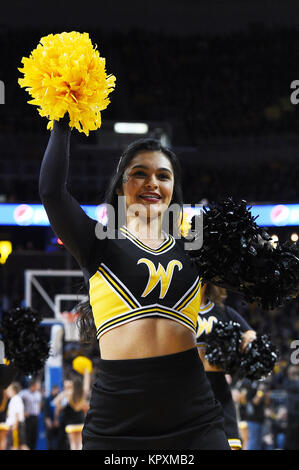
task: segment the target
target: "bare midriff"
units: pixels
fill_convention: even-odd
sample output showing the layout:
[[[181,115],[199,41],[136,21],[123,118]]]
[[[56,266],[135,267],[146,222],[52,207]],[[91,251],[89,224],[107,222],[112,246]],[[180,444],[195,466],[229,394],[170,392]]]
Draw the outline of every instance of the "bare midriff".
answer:
[[[138,319],[112,329],[105,333],[99,340],[101,354],[101,358],[109,360],[134,359],[160,356],[178,353],[194,348],[196,345],[195,334],[190,330],[184,326],[173,320],[155,317],[155,318]]]

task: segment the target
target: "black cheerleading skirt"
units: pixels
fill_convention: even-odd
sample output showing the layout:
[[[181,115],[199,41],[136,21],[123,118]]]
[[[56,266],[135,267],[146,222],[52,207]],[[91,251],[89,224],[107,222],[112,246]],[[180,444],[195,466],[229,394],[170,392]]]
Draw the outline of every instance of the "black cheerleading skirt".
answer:
[[[221,405],[223,410],[224,420],[224,427],[227,438],[229,443],[231,447],[237,449],[241,449],[242,445],[239,433],[238,422],[235,407],[230,389],[223,372],[206,372],[208,378],[215,396],[216,400],[218,400]]]
[[[66,426],[67,425],[80,424],[84,422],[84,412],[81,410],[77,411],[74,409],[68,404],[64,409],[63,412],[63,420]]]
[[[183,352],[164,356],[140,359],[118,360],[100,360],[99,366],[100,372],[97,382],[93,385],[90,406],[85,422],[82,434],[83,450],[127,450],[170,449],[183,450],[187,449],[202,450],[230,450],[223,426],[222,408],[215,398],[198,354],[197,347]]]

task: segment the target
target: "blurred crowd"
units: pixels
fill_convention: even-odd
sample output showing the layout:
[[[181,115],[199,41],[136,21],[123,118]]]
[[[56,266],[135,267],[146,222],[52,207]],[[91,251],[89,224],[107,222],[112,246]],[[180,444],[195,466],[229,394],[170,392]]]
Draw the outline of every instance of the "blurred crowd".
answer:
[[[299,301],[295,299],[278,310],[264,311],[255,304],[243,304],[239,297],[229,294],[226,303],[234,307],[258,334],[267,334],[278,349],[278,357],[272,373],[260,380],[241,379],[236,376],[226,375],[236,408],[243,450],[299,450],[299,325],[298,321]],[[51,389],[46,392],[44,371],[39,377],[26,377],[19,375],[11,385],[5,390],[0,398],[0,449],[21,449],[76,450],[82,448],[81,433],[85,416],[88,410],[92,386],[99,374],[99,349],[96,342],[93,346],[83,344],[77,341],[64,341],[63,352],[63,376],[62,383],[51,383]]]
[[[65,373],[62,387],[58,384],[52,384],[50,392],[46,393],[43,377],[27,379],[21,376],[15,380],[3,391],[0,403],[0,450],[80,450],[82,446],[82,439],[81,435],[85,416],[89,406],[90,392],[90,373],[86,371],[83,375],[76,373],[73,369],[72,373]]]
[[[85,416],[88,410],[92,385],[99,371],[97,367],[98,352],[89,350],[89,360],[95,368],[91,371],[87,370],[75,371],[71,365],[76,357],[82,358],[79,344],[72,343],[66,347],[62,385],[53,383],[47,394],[43,376],[30,379],[20,376],[4,391],[0,403],[0,450],[80,450],[82,445],[81,433]],[[242,380],[226,375],[226,379],[229,383],[236,409],[243,450],[299,450],[299,353],[296,361],[279,359],[270,375],[258,381]]]
[[[299,450],[299,364],[288,364],[284,361],[280,361],[276,366],[274,372],[270,376],[263,380],[257,381],[242,380],[231,385],[232,394],[237,411],[240,435],[243,446],[243,450]],[[232,379],[228,377],[229,382]]]
[[[278,358],[272,373],[260,381],[240,380],[233,377],[227,377],[230,384],[238,415],[240,433],[243,443],[243,449],[252,450],[271,450],[276,449],[299,450],[299,324],[298,318],[299,306],[299,299],[287,303],[282,307],[267,311],[263,310],[260,306],[255,303],[250,304],[244,303],[240,297],[231,293],[227,301],[232,306],[244,317],[252,328],[260,335],[267,335],[278,348]]]
[[[216,198],[229,195],[251,201],[298,202],[298,174],[297,151],[287,157],[283,147],[276,158],[261,161],[242,159],[244,146],[239,145],[240,164],[235,165],[219,162],[211,165],[202,148],[203,142],[210,143],[217,139],[234,139],[255,137],[296,135],[299,128],[299,108],[290,103],[290,83],[298,78],[297,55],[299,44],[299,29],[266,30],[257,26],[248,31],[217,36],[199,35],[180,37],[134,30],[128,33],[104,34],[100,31],[89,31],[92,42],[97,43],[101,54],[107,58],[107,69],[117,77],[116,93],[103,119],[116,120],[166,121],[172,129],[171,142],[184,159],[184,148],[194,147],[194,158],[183,161],[184,179],[183,184],[186,203],[198,202],[203,198],[212,201]],[[228,301],[258,333],[267,333],[280,350],[279,360],[272,374],[265,379],[257,382],[228,377],[238,414],[240,431],[244,449],[299,449],[299,358],[296,354],[296,341],[299,337],[299,301],[292,301],[284,307],[266,313],[256,304],[243,304],[239,298],[231,295]],[[28,380],[21,376],[5,390],[0,402],[0,449],[36,449],[39,445],[39,435],[43,429],[46,448],[51,450],[76,449],[81,445],[80,437],[94,375],[76,373],[71,365],[75,356],[82,353],[78,344],[67,346],[65,352],[63,385],[54,383],[49,394],[45,392],[44,377]],[[0,143],[2,148],[0,160],[0,202],[40,202],[37,190],[40,162],[48,137],[45,120],[38,116],[36,109],[27,105],[25,92],[18,87],[17,79],[22,57],[28,56],[38,43],[40,38],[56,31],[28,30],[11,33],[0,29],[0,46],[4,67],[0,76],[5,85],[5,105],[0,107]],[[117,155],[109,149],[94,152],[81,149],[72,161],[70,183],[74,189],[74,195],[83,203],[96,204],[108,174],[103,169],[104,161],[111,162]],[[23,300],[24,265],[17,259],[21,274],[18,278],[16,266],[10,279],[7,265],[7,283],[11,288],[14,304],[18,304]],[[33,249],[34,241],[31,233],[27,238],[23,227],[23,242],[28,250]],[[98,351],[91,351],[90,356],[96,376]],[[229,153],[230,144],[236,153],[236,143],[228,140],[222,149]],[[43,246],[45,241],[41,232],[38,239]],[[43,258],[37,253],[39,266]],[[72,267],[72,261],[68,260],[68,268]],[[49,267],[49,259],[43,263]]]

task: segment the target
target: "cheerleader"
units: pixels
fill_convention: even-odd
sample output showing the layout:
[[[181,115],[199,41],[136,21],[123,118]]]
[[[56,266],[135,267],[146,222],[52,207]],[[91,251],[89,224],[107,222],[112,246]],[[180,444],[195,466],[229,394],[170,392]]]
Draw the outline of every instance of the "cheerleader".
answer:
[[[197,326],[197,343],[198,351],[202,361],[216,398],[221,404],[223,409],[225,426],[225,430],[230,446],[234,451],[242,448],[242,444],[239,433],[239,429],[237,415],[231,391],[223,370],[218,365],[209,363],[205,356],[209,334],[213,329],[213,325],[219,321],[234,321],[241,325],[243,333],[242,337],[241,352],[246,353],[246,349],[249,343],[253,341],[256,337],[256,333],[240,315],[232,308],[224,304],[226,297],[226,290],[208,283],[202,286],[202,297]]]
[[[229,449],[224,431],[220,405],[216,404],[195,345],[196,320],[200,299],[200,280],[197,272],[188,259],[179,240],[162,230],[162,216],[171,202],[182,204],[179,163],[173,152],[163,147],[159,141],[147,139],[133,143],[122,156],[111,182],[106,201],[117,209],[118,196],[123,195],[126,200],[127,213],[125,225],[115,229],[115,238],[97,239],[96,234],[96,221],[89,218],[66,188],[71,130],[66,119],[55,123],[42,164],[39,185],[41,197],[53,229],[81,266],[87,284],[101,353],[99,379],[93,387],[90,406],[83,431],[83,449]],[[137,218],[128,210],[135,203],[145,209],[145,218]]]
[[[196,323],[200,306],[201,280],[206,268],[195,252],[193,259],[187,255],[184,241],[177,236],[183,204],[180,163],[174,152],[157,140],[149,138],[134,142],[123,152],[110,181],[105,201],[110,209],[107,228],[88,216],[70,193],[67,186],[72,127],[87,133],[100,127],[100,112],[109,104],[108,95],[114,87],[114,77],[104,75],[104,59],[99,58],[98,52],[89,48],[87,35],[74,32],[45,37],[29,59],[23,58],[25,78],[21,82],[34,98],[31,103],[40,106],[39,113],[49,118],[51,134],[41,167],[39,183],[39,193],[53,230],[82,269],[88,293],[101,354],[98,379],[92,390],[90,406],[83,429],[83,450],[167,449],[230,450],[224,430],[221,409],[215,398],[196,347]],[[171,214],[174,222],[171,227],[165,223]],[[235,216],[240,219],[240,211]]]
[[[9,399],[8,398],[6,390],[0,389],[0,450],[6,450],[7,446],[7,437],[9,429],[9,425],[6,423],[6,419],[8,404]]]
[[[69,442],[70,450],[82,450],[82,431],[85,417],[88,407],[87,397],[89,390],[89,385],[90,377],[88,371],[84,375],[84,380],[82,381],[81,377],[75,376],[69,381],[69,385],[53,399],[53,404],[55,407],[54,420],[58,422],[59,415],[63,413],[63,420],[65,427],[65,431]]]
[[[26,443],[25,415],[23,401],[20,395],[21,385],[17,382],[12,382],[7,389],[7,393],[9,400],[7,411],[6,423],[9,428],[7,439],[8,443],[7,444],[9,449],[14,450],[30,450]]]

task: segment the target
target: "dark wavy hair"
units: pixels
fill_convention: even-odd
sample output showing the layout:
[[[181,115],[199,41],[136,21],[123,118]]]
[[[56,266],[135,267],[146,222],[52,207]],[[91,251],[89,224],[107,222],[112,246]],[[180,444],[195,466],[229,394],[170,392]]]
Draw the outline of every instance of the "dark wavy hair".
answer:
[[[173,194],[171,204],[175,204],[178,212],[170,212],[166,211],[164,215],[164,221],[166,214],[169,218],[169,232],[175,236],[179,231],[180,221],[183,217],[183,204],[182,179],[181,165],[175,153],[169,148],[163,145],[160,140],[149,137],[137,140],[128,146],[122,154],[118,162],[114,173],[106,190],[104,202],[113,207],[116,219],[118,221],[118,199],[117,190],[121,189],[123,176],[126,169],[133,158],[139,153],[147,151],[159,151],[167,157],[172,166],[174,174],[174,183]],[[78,312],[77,325],[79,329],[80,337],[80,341],[85,343],[96,344],[96,329],[94,323],[91,306],[88,300],[80,302],[78,306]]]
[[[182,179],[181,165],[175,153],[169,148],[163,145],[160,140],[152,138],[144,138],[134,142],[128,146],[122,154],[118,163],[114,174],[111,179],[105,194],[105,203],[106,203],[113,207],[116,219],[118,218],[118,196],[116,191],[122,187],[122,181],[124,173],[133,158],[139,153],[147,151],[159,151],[167,157],[172,166],[174,174],[174,186],[171,204],[177,204],[176,208],[179,208],[178,212],[171,213],[167,210],[164,215],[164,221],[168,215],[170,220],[169,227],[170,234],[176,235],[175,231],[179,229],[179,217],[182,221],[183,213],[183,206]]]

